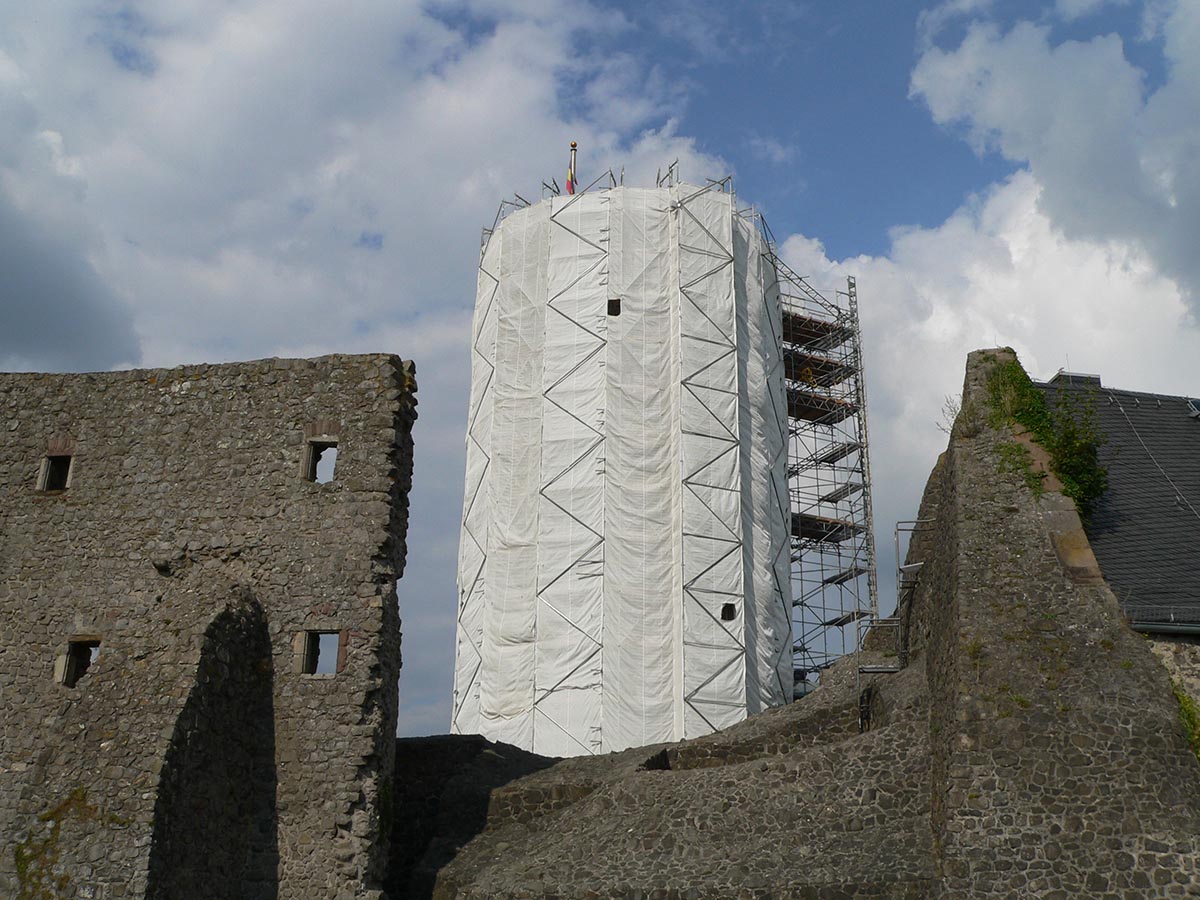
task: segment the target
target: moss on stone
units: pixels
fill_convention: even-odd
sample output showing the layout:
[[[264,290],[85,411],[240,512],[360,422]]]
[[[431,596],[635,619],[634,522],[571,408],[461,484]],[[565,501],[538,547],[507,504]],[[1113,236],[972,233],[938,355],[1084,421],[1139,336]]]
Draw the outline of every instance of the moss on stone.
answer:
[[[86,788],[76,787],[63,800],[38,816],[38,821],[46,825],[45,835],[37,839],[33,833],[14,847],[13,852],[19,890],[16,900],[57,900],[70,895],[70,879],[65,873],[55,874],[54,870],[60,858],[60,841],[63,822],[70,818],[83,822],[103,821],[112,824],[123,824],[118,817],[104,815],[99,808],[88,803]]]
[[[1173,681],[1173,690],[1179,705],[1179,717],[1190,747],[1200,762],[1200,707],[1178,681]]]
[[[994,427],[1017,425],[1029,432],[1032,438],[1049,453],[1051,470],[1063,485],[1063,493],[1073,499],[1080,514],[1086,520],[1094,503],[1107,489],[1107,472],[1098,462],[1098,448],[1104,442],[1095,425],[1094,404],[1090,397],[1082,400],[1061,392],[1054,408],[1049,406],[1042,391],[1036,386],[1015,357],[1007,359],[996,359],[988,375],[986,386],[989,408],[989,423]],[[1000,450],[1009,467],[1017,466],[1016,453]],[[1032,470],[1027,468],[1023,476],[1032,489]]]
[[[1044,483],[1045,473],[1036,472],[1033,467],[1032,460],[1027,447],[1015,442],[1002,442],[997,444],[996,449],[1000,456],[1000,462],[999,467],[1001,472],[1021,476],[1027,486],[1033,493],[1035,497],[1041,496],[1045,490]]]

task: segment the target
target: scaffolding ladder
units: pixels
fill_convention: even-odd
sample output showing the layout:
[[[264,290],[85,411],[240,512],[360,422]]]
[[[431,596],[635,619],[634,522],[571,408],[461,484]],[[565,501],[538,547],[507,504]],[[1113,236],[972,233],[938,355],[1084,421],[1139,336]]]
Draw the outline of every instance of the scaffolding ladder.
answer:
[[[910,644],[911,609],[924,564],[922,560],[914,560],[911,553],[901,555],[901,538],[906,535],[910,542],[913,537],[926,532],[934,523],[934,519],[898,520],[894,529],[894,542],[896,566],[895,580],[897,593],[895,610],[891,616],[867,620],[860,628],[859,639],[860,647],[868,631],[874,631],[882,636],[890,634],[894,663],[860,665],[858,669],[860,675],[900,672],[907,664]],[[888,641],[884,638],[880,643],[887,645]]]

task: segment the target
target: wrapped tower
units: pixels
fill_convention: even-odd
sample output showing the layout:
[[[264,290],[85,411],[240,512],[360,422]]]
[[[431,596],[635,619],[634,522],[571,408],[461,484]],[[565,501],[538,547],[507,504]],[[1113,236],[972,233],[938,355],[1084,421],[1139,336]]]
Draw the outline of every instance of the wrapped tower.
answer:
[[[781,353],[781,304],[775,264],[754,216],[742,214],[724,184],[680,185],[650,189],[616,188],[553,198],[518,209],[496,224],[482,250],[473,331],[466,479],[458,574],[459,599],[452,731],[485,735],[551,756],[580,755],[699,736],[791,699],[793,689],[786,400]]]

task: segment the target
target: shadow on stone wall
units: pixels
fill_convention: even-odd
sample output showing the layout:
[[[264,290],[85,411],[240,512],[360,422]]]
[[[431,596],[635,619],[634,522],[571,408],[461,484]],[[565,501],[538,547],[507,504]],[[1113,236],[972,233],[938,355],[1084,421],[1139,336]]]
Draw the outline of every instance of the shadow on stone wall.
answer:
[[[194,685],[174,728],[156,800],[149,869],[148,900],[171,900],[202,895],[209,900],[275,900],[278,895],[278,852],[275,818],[276,785],[272,661],[266,618],[257,601],[231,604],[216,616],[205,632]]]
[[[394,808],[389,865],[385,887],[391,900],[424,900],[431,897],[439,870],[454,858],[459,849],[485,828],[492,791],[521,777],[546,768],[559,761],[485,739],[477,735],[442,735],[429,737],[397,739],[396,748]]]

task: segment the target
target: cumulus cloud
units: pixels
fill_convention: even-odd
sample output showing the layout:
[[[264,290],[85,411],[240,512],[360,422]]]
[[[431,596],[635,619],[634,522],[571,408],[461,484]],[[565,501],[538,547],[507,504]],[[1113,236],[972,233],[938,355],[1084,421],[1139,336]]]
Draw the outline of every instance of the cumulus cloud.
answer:
[[[967,17],[977,16],[991,10],[995,4],[995,0],[940,0],[919,12],[916,27],[918,48],[927,49],[932,46],[935,39],[952,23]]]
[[[728,167],[661,113],[687,103],[687,84],[667,77],[628,48],[631,31],[653,25],[654,12],[620,14],[581,0],[362,0],[332,14],[317,0],[0,4],[0,362],[8,367],[85,368],[261,357],[386,350],[417,359],[420,399],[409,569],[400,586],[405,631],[401,726],[407,734],[445,730],[448,718],[469,336],[479,232],[503,195],[539,196],[541,178],[564,180],[567,141],[579,140],[583,181],[623,165],[629,183],[645,183],[675,157],[687,176],[724,175]],[[867,344],[881,547],[895,519],[909,517],[943,437],[936,427],[943,394],[957,392],[964,353],[980,345],[1013,344],[1036,374],[1049,375],[1060,365],[1095,370],[1119,386],[1185,392],[1198,382],[1192,332],[1180,328],[1200,273],[1187,251],[1197,237],[1200,64],[1189,55],[1200,13],[1158,0],[1146,26],[1161,34],[1169,66],[1166,82],[1151,93],[1114,36],[1057,44],[1045,27],[969,25],[973,17],[995,13],[993,0],[946,0],[921,19],[926,45],[911,86],[939,122],[1014,161],[1020,173],[967,203],[938,228],[896,230],[888,255],[831,260],[814,239],[795,235],[783,243],[788,262],[826,288],[848,273],[858,275]],[[787,160],[793,150],[762,136],[755,149],[766,159]],[[727,11],[710,2],[688,21],[731,24]],[[936,49],[931,39],[950,23],[963,30],[959,46]],[[685,54],[711,41],[711,30],[677,35]],[[1083,14],[1088,0],[1063,0],[1060,15]],[[753,27],[784,35],[775,17]],[[727,49],[747,38],[721,31]]]
[[[0,49],[0,178],[0,367],[9,370],[48,369],[103,369],[139,361],[141,352],[131,310],[93,264],[93,256],[104,249],[103,235],[79,220],[75,213],[87,189],[79,159],[71,155],[60,132],[47,128],[34,101],[34,86],[12,56]]]
[[[0,191],[0,371],[39,370],[106,369],[138,362],[141,350],[130,312],[88,262],[85,249],[48,231],[35,219],[23,213]]]
[[[947,437],[938,429],[944,397],[960,393],[966,353],[982,347],[1012,346],[1034,378],[1049,378],[1060,368],[1101,374],[1104,383],[1115,387],[1187,394],[1200,385],[1200,355],[1195,352],[1195,333],[1181,326],[1187,311],[1176,283],[1158,272],[1153,259],[1135,244],[1116,241],[1103,242],[1067,237],[1044,211],[1043,188],[1029,172],[1023,172],[966,203],[939,227],[896,229],[888,255],[829,260],[818,240],[794,235],[781,246],[784,259],[818,286],[836,286],[849,274],[857,277],[864,334],[873,457],[872,462],[883,603],[894,602],[890,532],[895,521],[914,517],[923,484]]]
[[[1054,10],[1063,20],[1072,21],[1096,13],[1109,6],[1127,6],[1132,0],[1056,0]]]
[[[143,361],[148,365],[384,349],[417,359],[420,400],[409,570],[400,587],[406,634],[401,727],[408,733],[445,730],[448,719],[469,336],[480,228],[513,190],[537,199],[542,178],[564,180],[569,140],[581,143],[580,172],[584,182],[622,164],[631,183],[643,183],[676,157],[687,175],[725,174],[725,167],[659,111],[680,108],[686,99],[679,86],[622,49],[618,37],[632,26],[625,18],[583,0],[364,0],[336,11],[314,0],[257,0],[241,3],[178,0],[57,6],[9,4],[0,8],[0,217],[1,263],[24,260],[42,281],[5,267],[0,361],[11,367],[98,368]]]
[[[315,334],[331,339],[361,320],[384,324],[393,319],[434,314],[448,302],[467,305],[472,294],[475,234],[513,187],[538,197],[536,173],[562,180],[568,139],[579,139],[584,181],[621,161],[634,179],[680,155],[685,172],[722,170],[654,113],[677,99],[654,73],[625,58],[616,75],[611,57],[576,53],[575,35],[594,15],[556,16],[536,2],[502,10],[485,3],[456,6],[457,31],[415,4],[363,3],[329,19],[322,4],[261,1],[198,18],[179,8],[146,7],[137,17],[143,51],[158,61],[153,78],[127,72],[81,30],[75,47],[67,23],[57,32],[62,58],[81,48],[80,65],[107,79],[104,95],[87,95],[89,107],[80,113],[81,89],[70,76],[58,83],[42,54],[28,53],[23,63],[42,94],[42,118],[72,117],[68,141],[78,145],[89,197],[82,211],[92,213],[110,235],[106,274],[133,298],[151,361],[231,357]],[[560,107],[559,84],[589,71],[588,114]]]
[[[1053,41],[1049,27],[1022,22],[1005,31],[992,24],[974,23],[957,48],[926,50],[912,74],[911,94],[927,104],[936,122],[960,129],[978,150],[994,150],[1031,171],[1042,187],[1041,208],[1067,235],[1080,239],[1129,242],[1141,248],[1163,271],[1176,279],[1193,310],[1200,302],[1200,256],[1195,249],[1200,229],[1200,62],[1193,51],[1200,38],[1200,7],[1191,2],[1172,5],[1161,24],[1167,75],[1163,85],[1148,91],[1144,73],[1128,61],[1121,38],[1110,33],[1082,41]]]

